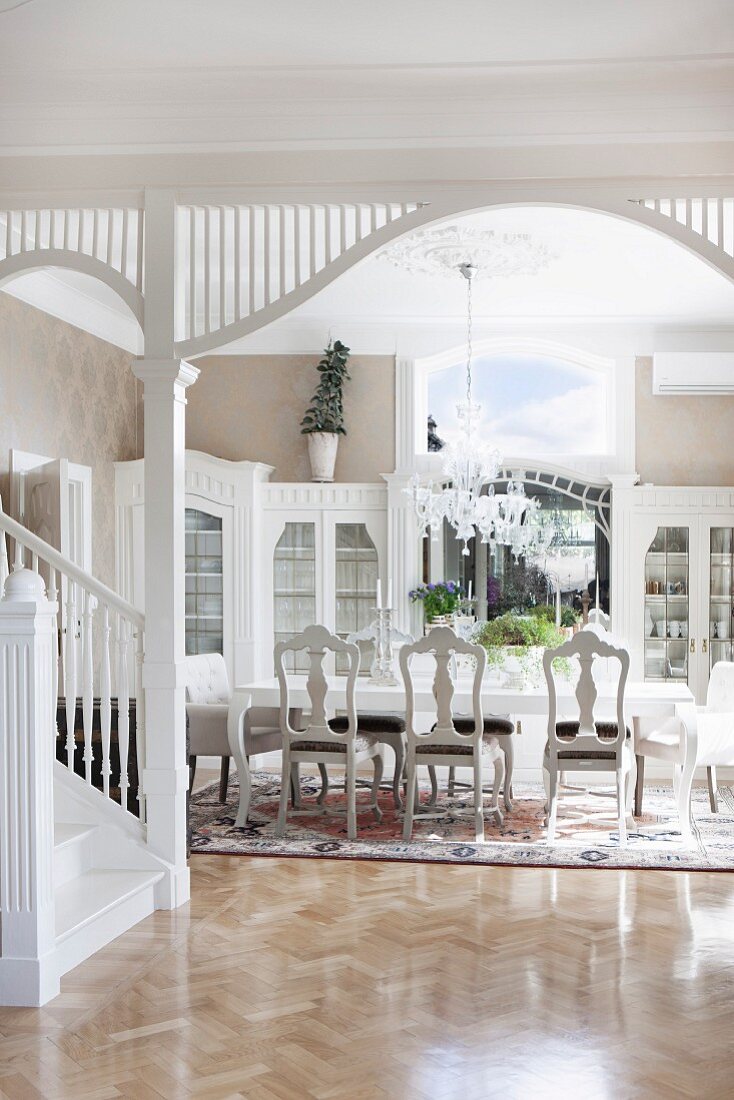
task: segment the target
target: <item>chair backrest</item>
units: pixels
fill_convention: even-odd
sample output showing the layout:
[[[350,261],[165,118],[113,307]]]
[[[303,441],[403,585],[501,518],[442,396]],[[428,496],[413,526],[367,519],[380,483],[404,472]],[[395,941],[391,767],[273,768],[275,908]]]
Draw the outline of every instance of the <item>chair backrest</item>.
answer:
[[[571,735],[564,731],[563,739],[559,739],[556,724],[558,720],[558,704],[556,674],[552,663],[558,658],[572,659],[577,657],[580,667],[580,674],[575,690],[575,697],[578,704],[578,730],[573,739],[573,751],[596,753],[602,748],[620,754],[626,737],[626,723],[624,711],[624,696],[630,661],[629,654],[625,648],[613,644],[597,634],[595,629],[578,631],[572,638],[555,649],[546,650],[543,657],[543,664],[548,690],[549,705],[548,722],[548,738],[551,755],[556,755],[559,749],[568,749]],[[616,736],[600,738],[597,733],[594,710],[599,695],[593,672],[594,661],[599,658],[613,659],[619,663],[615,708],[617,729]]]
[[[713,713],[734,713],[734,663],[719,661],[712,667],[708,687],[706,709]]]
[[[591,608],[588,613],[588,623],[599,625],[609,630],[611,625],[611,620],[610,615],[598,608]]]
[[[356,736],[357,726],[355,691],[360,662],[360,652],[358,646],[330,633],[326,627],[312,624],[301,633],[287,640],[277,643],[274,650],[274,661],[280,689],[280,724],[283,737],[292,743],[302,740],[338,743],[353,742]],[[349,664],[345,685],[346,699],[347,731],[335,734],[329,727],[326,709],[328,686],[323,666],[325,655],[331,653],[345,655]],[[289,680],[285,664],[285,654],[299,652],[305,649],[308,653],[309,667],[306,686],[310,702],[310,719],[306,731],[297,731],[290,724]]]
[[[232,701],[225,660],[221,654],[212,653],[187,656],[184,661],[184,673],[187,701],[196,704],[224,704]]]
[[[406,730],[408,738],[416,743],[419,752],[422,744],[461,745],[480,742],[483,732],[483,719],[481,699],[482,680],[486,666],[486,652],[481,646],[459,638],[450,627],[435,627],[423,638],[411,644],[404,645],[400,651],[400,666],[406,693]],[[430,654],[435,660],[433,693],[436,704],[436,724],[430,733],[419,733],[415,728],[415,688],[411,665],[411,657],[418,654]],[[474,658],[476,662],[472,682],[472,706],[473,730],[468,734],[459,733],[455,728],[452,704],[455,691],[453,671],[455,667],[454,657],[458,654],[465,654]]]

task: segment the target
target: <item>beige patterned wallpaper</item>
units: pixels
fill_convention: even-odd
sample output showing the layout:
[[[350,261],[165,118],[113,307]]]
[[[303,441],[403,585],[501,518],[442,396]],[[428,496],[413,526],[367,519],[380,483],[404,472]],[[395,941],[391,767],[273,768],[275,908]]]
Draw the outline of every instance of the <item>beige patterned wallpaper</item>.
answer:
[[[186,446],[230,460],[254,459],[275,466],[274,481],[304,481],[310,479],[306,437],[300,434],[299,422],[318,383],[318,354],[257,357],[211,356],[196,360],[202,375],[188,391]],[[337,481],[380,482],[380,474],[394,470],[395,360],[390,356],[353,356],[350,360],[351,381],[346,386],[344,396],[347,435],[340,440],[335,474]]]
[[[6,294],[0,293],[0,488],[4,503],[8,501],[8,454],[10,447],[91,466],[93,497],[93,571],[100,581],[115,587],[114,518],[114,461],[137,458],[136,421],[136,381],[130,368],[131,355]]]
[[[638,358],[636,365],[636,468],[643,481],[664,485],[691,485],[730,486],[734,484],[734,397],[708,396],[652,396],[652,358]]]

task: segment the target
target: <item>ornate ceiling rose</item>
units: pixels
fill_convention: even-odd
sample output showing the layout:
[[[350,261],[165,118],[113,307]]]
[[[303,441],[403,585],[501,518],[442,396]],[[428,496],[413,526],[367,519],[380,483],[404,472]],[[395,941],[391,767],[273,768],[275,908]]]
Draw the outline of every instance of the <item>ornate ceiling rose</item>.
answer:
[[[457,267],[462,263],[469,262],[477,269],[476,279],[535,274],[558,257],[546,245],[522,233],[502,233],[454,224],[415,231],[380,251],[377,256],[388,261],[398,268],[414,273],[455,279]]]

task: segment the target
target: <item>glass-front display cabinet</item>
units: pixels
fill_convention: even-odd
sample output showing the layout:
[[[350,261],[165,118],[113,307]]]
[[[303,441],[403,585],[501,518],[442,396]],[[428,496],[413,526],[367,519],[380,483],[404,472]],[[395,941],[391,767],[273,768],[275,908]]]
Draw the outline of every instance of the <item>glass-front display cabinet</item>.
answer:
[[[282,533],[275,548],[273,564],[274,643],[290,638],[316,622],[316,551],[315,524],[311,522],[286,522]],[[295,672],[308,671],[309,665],[308,654],[304,652],[287,654],[286,668]]]
[[[375,618],[376,586],[378,571],[378,556],[377,551],[364,523],[335,523],[335,614],[336,634],[344,638],[369,626]],[[373,645],[368,642],[360,642],[361,656],[360,673],[368,673],[373,657]],[[336,667],[337,672],[346,672],[348,665],[343,655],[337,658]]]
[[[732,588],[732,571],[734,560],[734,530],[730,527],[711,527],[709,534],[709,603],[707,620],[708,630],[709,670],[719,661],[732,661],[732,618],[734,611]]]
[[[187,655],[207,653],[223,653],[224,632],[222,519],[199,509],[185,508],[185,650]]]
[[[690,625],[690,532],[687,526],[660,526],[645,557],[644,666],[646,680],[687,680]]]

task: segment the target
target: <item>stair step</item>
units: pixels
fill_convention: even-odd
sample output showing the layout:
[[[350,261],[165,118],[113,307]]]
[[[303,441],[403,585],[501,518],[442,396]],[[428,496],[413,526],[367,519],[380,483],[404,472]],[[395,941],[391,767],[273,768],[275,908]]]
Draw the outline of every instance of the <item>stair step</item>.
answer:
[[[163,878],[163,872],[155,871],[91,869],[57,887],[55,891],[56,925],[56,942],[60,973],[65,973],[153,912],[155,905],[154,886]]]
[[[97,826],[81,823],[57,823],[54,827],[54,887],[58,888],[88,871],[92,865],[92,838]]]

